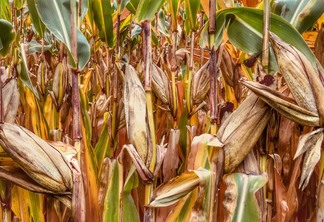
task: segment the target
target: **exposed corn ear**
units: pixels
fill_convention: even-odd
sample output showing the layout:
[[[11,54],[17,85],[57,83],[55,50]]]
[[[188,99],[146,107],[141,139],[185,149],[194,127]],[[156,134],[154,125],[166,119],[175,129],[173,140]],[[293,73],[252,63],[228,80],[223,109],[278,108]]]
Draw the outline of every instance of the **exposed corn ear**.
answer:
[[[191,97],[194,105],[195,104],[199,104],[203,101],[207,94],[210,88],[209,77],[209,72],[208,65],[209,67],[209,62],[207,62],[199,69],[197,73],[193,75],[193,77],[191,85]]]
[[[138,77],[137,73],[134,68],[130,65],[126,64],[125,71],[124,97],[125,116],[127,131],[129,142],[133,144],[141,158],[145,163],[148,153],[148,137],[146,119],[146,98],[144,89]]]
[[[251,93],[241,104],[224,122],[221,126],[216,136],[224,145],[225,163],[224,170],[227,172],[231,172],[237,166],[238,166],[254,146],[257,141],[261,135],[271,116],[270,107],[255,95]]]
[[[152,67],[152,89],[153,91],[160,100],[165,104],[170,104],[170,81],[166,74],[164,73],[162,69],[160,69],[157,65],[153,64]]]
[[[305,109],[293,103],[293,100],[268,87],[259,83],[250,81],[244,81],[243,79],[242,83],[257,95],[264,101],[281,114],[290,119],[302,125],[313,126],[319,126],[319,118],[317,114],[311,111]]]
[[[313,71],[307,66],[306,68],[305,64],[309,63],[309,62],[304,55],[292,46],[284,42],[278,37],[274,34],[270,32],[270,41],[275,53],[276,59],[281,73],[284,77],[289,87],[291,92],[295,99],[298,105],[308,110],[316,113],[317,111],[315,101],[310,82],[308,80],[307,76],[307,72]]]
[[[64,193],[72,189],[72,173],[71,168],[64,154],[28,130],[15,124],[4,123],[0,125],[0,145],[23,170],[36,182],[47,189],[59,193]]]

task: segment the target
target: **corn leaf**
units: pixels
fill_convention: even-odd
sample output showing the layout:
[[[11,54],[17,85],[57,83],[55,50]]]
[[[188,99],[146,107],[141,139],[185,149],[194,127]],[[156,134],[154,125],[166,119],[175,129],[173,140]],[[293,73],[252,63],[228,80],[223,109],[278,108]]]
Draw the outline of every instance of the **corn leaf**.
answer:
[[[96,25],[99,31],[99,35],[100,39],[106,43],[109,47],[113,47],[114,43],[113,25],[112,16],[114,10],[110,2],[110,0],[93,0],[89,2],[92,4],[93,16]]]
[[[197,13],[200,5],[200,1],[198,0],[185,0],[185,13],[186,17],[185,22],[185,29],[188,34],[191,30],[194,31],[197,29]]]
[[[140,0],[128,0],[127,5],[126,3],[126,7],[132,14],[136,14],[136,10],[138,6]]]
[[[1,29],[0,36],[0,57],[6,56],[9,52],[11,44],[15,38],[16,34],[12,25],[9,21],[2,19],[0,19],[0,31]],[[3,7],[2,5],[1,8]]]
[[[254,54],[262,51],[262,38],[263,16],[263,11],[259,9],[249,8],[227,8],[217,12],[216,17],[216,25],[217,29],[215,35],[215,42],[210,46],[208,42],[208,25],[206,25],[200,39],[200,46],[204,48],[206,47],[219,46],[221,42],[225,29],[227,29],[227,34],[230,41],[234,46],[249,54]],[[315,68],[315,56],[307,45],[298,31],[288,22],[279,16],[271,13],[270,27],[272,32],[279,36],[284,42],[289,42],[289,44],[295,47],[305,55],[309,61],[312,61],[312,64]],[[272,70],[276,70],[277,66],[272,51],[270,65]]]
[[[165,0],[140,0],[140,1],[136,10],[135,19],[135,21],[139,23],[145,20],[151,20],[164,1]]]
[[[37,11],[35,3],[35,0],[27,0],[27,3],[28,7],[32,20],[34,26],[36,30],[40,37],[41,38],[45,37],[44,36],[45,30],[46,29],[45,25],[40,18]]]
[[[271,8],[272,8],[272,12],[276,14],[281,16],[291,24],[301,33],[302,33],[312,26],[321,15],[324,11],[324,5],[322,0],[315,0],[311,1],[307,0],[298,0],[300,1],[292,0],[278,0],[276,1],[272,1]]]
[[[9,0],[0,0],[0,6],[1,4],[0,11],[0,19],[4,19],[11,22],[12,20],[12,12],[11,7],[9,3]]]
[[[107,157],[110,152],[110,146],[109,142],[110,142],[108,130],[108,121],[109,113],[105,113],[104,116],[104,120],[102,129],[100,135],[99,139],[95,147],[95,152],[97,159],[99,170],[100,173],[101,171],[101,169],[102,163],[105,157]]]
[[[123,221],[130,221],[139,222],[140,220],[138,212],[133,198],[131,194],[132,189],[137,188],[139,183],[139,180],[136,171],[136,167],[132,166],[129,172],[124,184],[123,197]]]
[[[255,192],[264,186],[268,180],[267,174],[257,175],[248,175],[240,173],[232,173],[234,174],[227,175],[224,180],[227,187],[225,194],[225,198],[223,202],[225,213],[225,221],[260,221],[260,212],[255,196]]]
[[[45,218],[43,213],[45,209],[44,208],[45,204],[44,203],[44,195],[39,194],[31,192],[21,188],[15,186],[12,191],[12,209],[15,214],[19,217],[20,221],[25,221],[44,222]]]
[[[122,182],[123,184],[122,173],[122,168],[120,164],[115,160],[111,160],[109,164],[108,179],[108,185],[107,190],[104,201],[103,217],[103,221],[121,221],[121,208],[119,207],[115,207],[120,205],[121,198]]]
[[[180,4],[181,1],[179,0],[168,0],[169,7],[171,12],[171,16],[172,22],[171,21],[172,27],[173,30],[177,30],[178,19],[177,18],[179,10]]]
[[[51,1],[43,0],[35,0],[36,8],[38,12],[39,16],[46,27],[57,39],[63,42],[68,49],[71,54],[71,45],[71,32],[70,9],[70,1],[64,0],[55,0]],[[77,31],[77,38],[78,64],[75,64],[75,61],[73,60],[71,65],[75,67],[78,65],[78,68],[83,69],[88,61],[90,57],[90,48],[89,44],[84,36],[78,28]],[[81,1],[85,2],[82,6],[82,15],[84,16],[87,10],[87,1]]]

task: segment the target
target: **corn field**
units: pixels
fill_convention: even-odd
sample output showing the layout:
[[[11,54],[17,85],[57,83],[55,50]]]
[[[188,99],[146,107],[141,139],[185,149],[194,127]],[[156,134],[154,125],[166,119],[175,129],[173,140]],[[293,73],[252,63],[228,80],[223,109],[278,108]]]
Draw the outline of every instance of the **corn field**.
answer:
[[[0,218],[6,222],[126,221],[169,221],[324,221],[324,78],[324,5],[322,0],[139,0],[0,0],[0,92]]]

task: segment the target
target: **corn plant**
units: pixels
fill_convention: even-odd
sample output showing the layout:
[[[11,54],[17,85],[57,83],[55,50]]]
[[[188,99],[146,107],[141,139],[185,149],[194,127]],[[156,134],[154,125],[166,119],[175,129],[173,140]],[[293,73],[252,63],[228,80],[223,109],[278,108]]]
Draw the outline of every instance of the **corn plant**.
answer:
[[[259,1],[185,0],[82,0],[76,1],[52,0],[1,0],[0,14],[0,216],[3,221],[244,221],[300,221],[324,219],[323,177],[324,165],[322,153],[324,119],[323,18],[324,6],[320,0],[308,1]]]

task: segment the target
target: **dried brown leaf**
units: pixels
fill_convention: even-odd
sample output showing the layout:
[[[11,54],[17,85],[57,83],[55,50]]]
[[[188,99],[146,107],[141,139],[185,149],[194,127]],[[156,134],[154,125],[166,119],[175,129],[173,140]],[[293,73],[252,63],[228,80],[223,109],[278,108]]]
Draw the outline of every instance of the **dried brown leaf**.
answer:
[[[243,80],[242,83],[251,90],[255,93],[264,101],[281,114],[290,119],[300,124],[310,126],[319,126],[319,118],[317,114],[294,104],[289,98],[272,89],[271,88],[256,82],[248,81]]]

